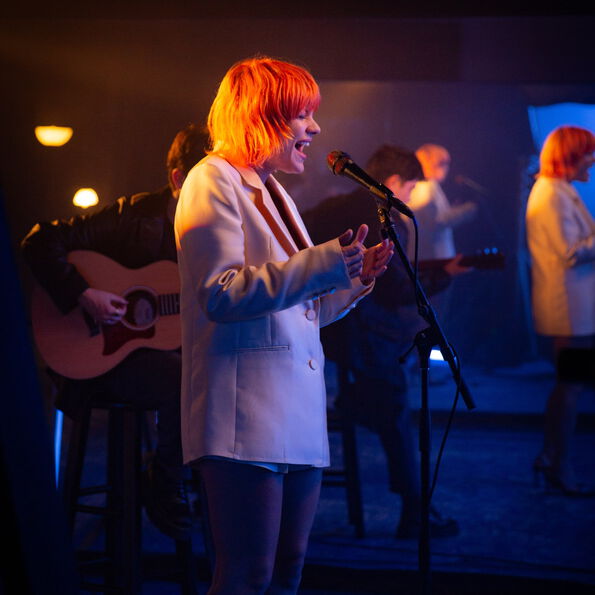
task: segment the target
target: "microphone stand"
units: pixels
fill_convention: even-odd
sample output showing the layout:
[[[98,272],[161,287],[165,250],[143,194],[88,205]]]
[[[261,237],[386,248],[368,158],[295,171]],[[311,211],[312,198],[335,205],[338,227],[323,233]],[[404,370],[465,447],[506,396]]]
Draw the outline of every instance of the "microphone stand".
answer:
[[[382,235],[391,239],[409,277],[414,285],[419,314],[428,323],[429,327],[417,333],[414,342],[419,354],[421,385],[421,401],[419,439],[422,501],[421,506],[421,518],[418,557],[422,584],[421,595],[430,595],[430,527],[429,523],[430,505],[430,451],[431,425],[428,401],[428,383],[429,361],[432,347],[438,346],[444,359],[448,364],[468,410],[475,409],[474,401],[464,380],[460,374],[454,353],[439,324],[435,314],[400,242],[389,212],[395,204],[392,193],[388,191],[384,201],[376,193],[377,212],[382,228]]]

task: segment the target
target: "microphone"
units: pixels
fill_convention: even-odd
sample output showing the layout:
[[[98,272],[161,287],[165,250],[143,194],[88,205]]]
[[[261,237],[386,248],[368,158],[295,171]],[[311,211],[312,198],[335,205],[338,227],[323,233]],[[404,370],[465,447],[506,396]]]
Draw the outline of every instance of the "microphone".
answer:
[[[484,187],[473,180],[461,174],[455,175],[455,181],[457,184],[466,186],[481,194],[488,195],[488,190]]]
[[[413,219],[414,215],[411,209],[402,201],[395,197],[391,190],[374,179],[356,164],[347,153],[340,151],[333,151],[327,155],[327,164],[329,168],[334,175],[342,175],[350,178],[364,187],[378,197],[385,200],[389,205],[408,217]]]

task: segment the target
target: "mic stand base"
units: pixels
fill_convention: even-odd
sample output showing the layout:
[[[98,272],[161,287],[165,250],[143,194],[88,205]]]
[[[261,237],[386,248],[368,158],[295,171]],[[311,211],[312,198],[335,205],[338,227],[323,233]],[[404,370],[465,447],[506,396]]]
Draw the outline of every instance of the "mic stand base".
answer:
[[[420,530],[418,545],[418,561],[421,583],[421,595],[427,595],[431,594],[430,549],[430,466],[431,444],[431,419],[428,395],[429,365],[431,350],[438,343],[433,336],[431,326],[417,333],[414,340],[414,344],[417,349],[419,360],[421,395],[421,402],[419,424],[420,479],[421,487],[421,507]]]

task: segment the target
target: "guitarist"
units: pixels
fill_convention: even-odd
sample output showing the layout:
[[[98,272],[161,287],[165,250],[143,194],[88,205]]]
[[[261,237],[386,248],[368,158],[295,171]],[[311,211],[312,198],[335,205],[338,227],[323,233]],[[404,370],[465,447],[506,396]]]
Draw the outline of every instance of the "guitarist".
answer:
[[[48,293],[60,311],[66,314],[79,304],[98,324],[111,325],[118,323],[126,313],[127,301],[120,296],[104,291],[99,287],[91,287],[66,257],[72,250],[90,250],[101,253],[128,268],[137,269],[161,260],[177,261],[173,223],[176,203],[183,180],[188,172],[204,155],[207,137],[196,125],[190,125],[177,133],[169,149],[166,161],[168,185],[154,192],[121,197],[112,204],[92,214],[36,224],[22,242],[22,252],[37,281]],[[98,390],[157,411],[157,444],[155,456],[147,470],[148,490],[146,508],[149,519],[164,533],[175,539],[189,539],[191,520],[188,498],[185,491],[180,438],[180,393],[181,359],[179,350],[169,351],[142,348],[132,352],[120,363],[104,374],[88,380],[57,379],[60,392],[58,407],[71,415],[82,395]]]
[[[321,330],[326,357],[351,372],[354,382],[349,391],[342,391],[335,404],[358,422],[378,434],[387,458],[390,491],[401,495],[401,514],[395,536],[399,538],[418,538],[420,529],[421,490],[418,464],[407,395],[406,373],[398,360],[411,346],[415,333],[423,328],[415,307],[413,286],[399,258],[393,257],[384,276],[377,279],[375,291],[359,304],[357,308],[342,320]],[[369,226],[369,242],[377,242],[381,229],[372,195],[363,188],[349,194],[328,198],[302,216],[315,244],[336,236],[338,230],[363,222]],[[385,145],[378,148],[367,163],[367,173],[387,187],[402,201],[406,203],[417,181],[425,179],[421,165],[414,153],[392,145]],[[461,254],[439,267],[420,271],[420,282],[429,296],[447,288],[453,276],[472,270],[460,265]],[[430,517],[430,537],[446,537],[458,534],[458,523],[453,519],[443,517],[433,508]],[[394,210],[393,221],[403,249],[407,247],[408,227]]]

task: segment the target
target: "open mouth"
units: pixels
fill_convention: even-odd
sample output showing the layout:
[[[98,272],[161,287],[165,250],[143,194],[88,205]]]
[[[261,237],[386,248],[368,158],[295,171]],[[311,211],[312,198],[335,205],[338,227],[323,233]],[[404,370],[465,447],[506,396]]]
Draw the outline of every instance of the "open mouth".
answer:
[[[295,143],[295,147],[298,152],[299,153],[304,156],[305,156],[305,152],[303,151],[310,145],[310,141],[300,141]]]

